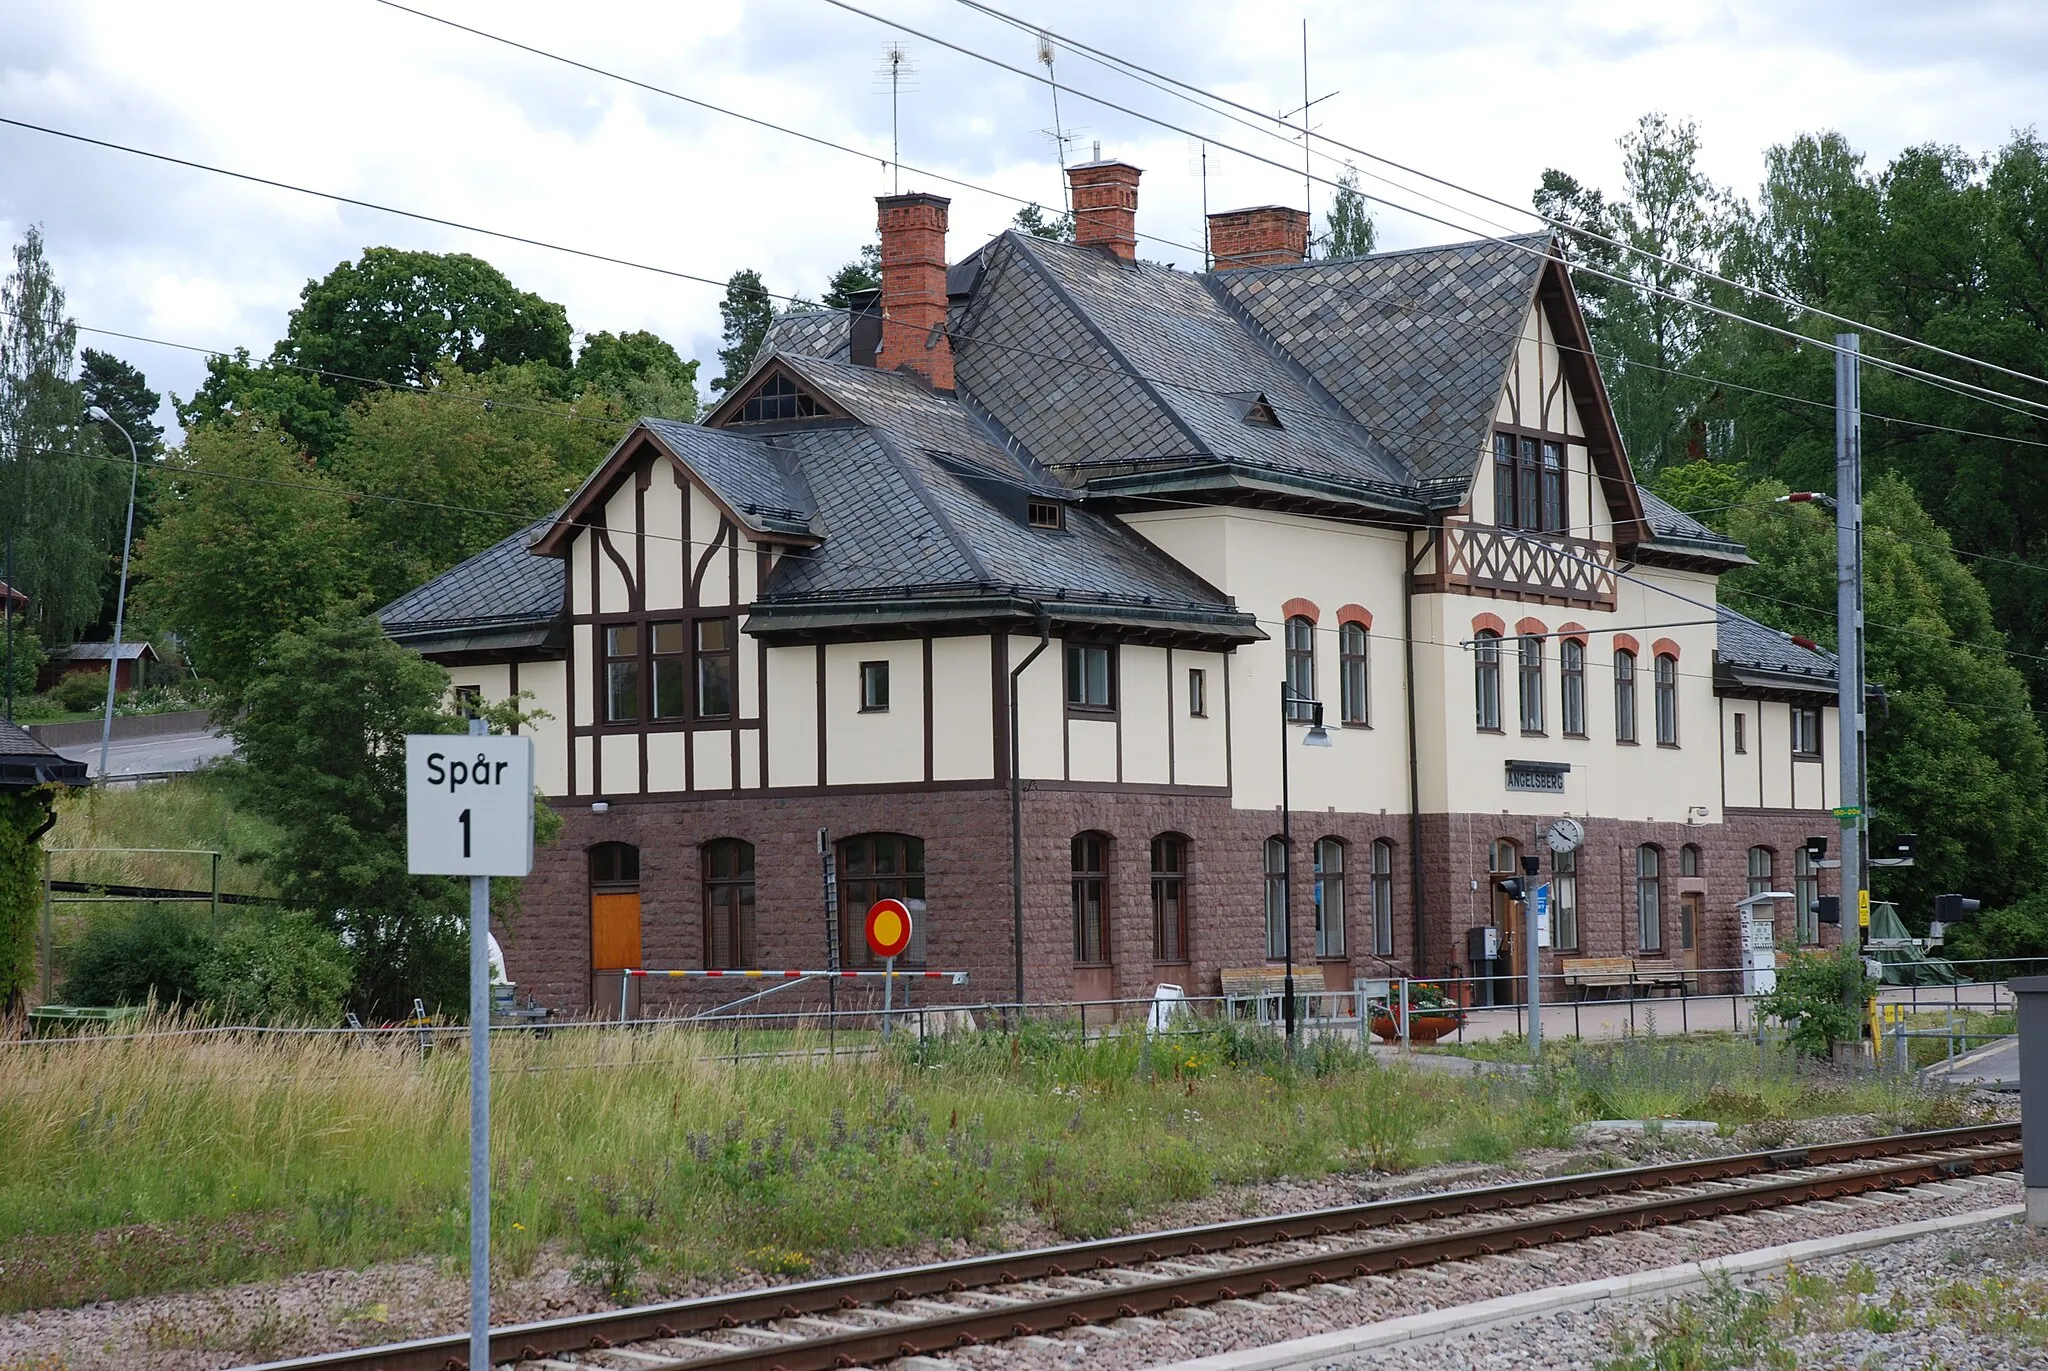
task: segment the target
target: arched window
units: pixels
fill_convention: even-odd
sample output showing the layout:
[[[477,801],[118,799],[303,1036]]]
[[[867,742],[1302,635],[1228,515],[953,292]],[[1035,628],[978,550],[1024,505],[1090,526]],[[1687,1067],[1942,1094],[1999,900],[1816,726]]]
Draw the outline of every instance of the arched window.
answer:
[[[1371,878],[1370,893],[1374,954],[1383,957],[1392,957],[1394,949],[1393,924],[1393,872],[1394,846],[1389,840],[1379,839],[1371,844]]]
[[[1682,845],[1679,856],[1679,876],[1684,877],[1697,877],[1701,875],[1701,850],[1696,844],[1689,844]]]
[[[1305,722],[1312,717],[1312,706],[1303,702],[1316,700],[1314,657],[1314,623],[1308,617],[1298,615],[1287,618],[1285,628],[1286,681],[1289,688],[1288,718]]]
[[[1153,957],[1158,962],[1179,963],[1188,961],[1188,909],[1187,904],[1188,840],[1184,835],[1168,833],[1156,836],[1151,842],[1151,885],[1153,920]]]
[[[1654,686],[1656,717],[1657,741],[1660,745],[1678,746],[1678,710],[1676,676],[1677,658],[1668,654],[1659,654],[1654,660]]]
[[[1078,835],[1071,842],[1071,885],[1075,963],[1086,965],[1104,965],[1110,961],[1110,943],[1108,926],[1107,863],[1109,840],[1105,834],[1089,832]]]
[[[1661,854],[1657,846],[1645,844],[1636,849],[1636,896],[1639,946],[1642,951],[1652,952],[1662,949],[1661,909]]]
[[[1490,630],[1481,630],[1475,635],[1474,650],[1476,726],[1481,731],[1501,731],[1500,635]]]
[[[1349,621],[1341,624],[1339,633],[1341,676],[1341,721],[1346,724],[1364,725],[1369,723],[1369,641],[1367,629],[1361,622]]]
[[[1803,846],[1794,849],[1794,877],[1792,887],[1799,944],[1809,946],[1820,943],[1820,927],[1818,917],[1811,907],[1818,898],[1818,869],[1810,852]]]
[[[1774,888],[1774,852],[1765,846],[1756,846],[1749,849],[1747,854],[1748,896],[1752,897],[1769,892]]]
[[[1314,902],[1316,954],[1319,958],[1336,959],[1346,956],[1345,903],[1345,843],[1331,836],[1317,841],[1314,848]]]
[[[1626,650],[1616,650],[1613,661],[1615,702],[1616,740],[1623,743],[1637,742],[1637,724],[1635,671],[1636,665],[1635,654]]]
[[[1529,635],[1518,638],[1518,669],[1520,726],[1523,733],[1538,734],[1544,732],[1543,641],[1540,636]]]
[[[1585,647],[1577,639],[1565,639],[1560,644],[1561,671],[1561,726],[1564,736],[1581,738],[1586,734],[1584,669]]]
[[[1264,848],[1266,955],[1269,960],[1280,960],[1287,955],[1286,925],[1287,921],[1287,856],[1286,845],[1282,838],[1276,836],[1267,838]]]
[[[755,855],[752,843],[728,838],[705,843],[701,850],[704,905],[704,966],[713,969],[744,969],[758,966],[755,935]]]
[[[865,915],[874,902],[882,898],[915,901],[911,942],[897,961],[905,966],[923,966],[928,942],[928,910],[922,907],[925,896],[925,844],[921,838],[891,833],[854,835],[838,843],[838,870],[842,965],[849,969],[879,968],[880,964],[867,945],[864,926]]]

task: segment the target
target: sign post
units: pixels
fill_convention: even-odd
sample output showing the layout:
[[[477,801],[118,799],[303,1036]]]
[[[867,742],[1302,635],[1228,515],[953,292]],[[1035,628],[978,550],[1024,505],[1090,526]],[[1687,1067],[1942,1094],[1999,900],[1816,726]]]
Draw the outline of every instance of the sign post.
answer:
[[[408,872],[465,876],[470,878],[470,1024],[471,1060],[470,1217],[471,1301],[469,1366],[475,1371],[491,1368],[489,1320],[489,889],[492,876],[525,876],[531,871],[533,842],[532,741],[527,737],[487,736],[483,719],[470,720],[470,736],[408,735],[406,742]]]
[[[911,939],[912,921],[909,908],[902,902],[888,897],[875,902],[866,913],[865,936],[871,951],[884,962],[885,994],[883,1032],[885,1040],[891,1036],[893,1003],[894,961],[907,947]]]

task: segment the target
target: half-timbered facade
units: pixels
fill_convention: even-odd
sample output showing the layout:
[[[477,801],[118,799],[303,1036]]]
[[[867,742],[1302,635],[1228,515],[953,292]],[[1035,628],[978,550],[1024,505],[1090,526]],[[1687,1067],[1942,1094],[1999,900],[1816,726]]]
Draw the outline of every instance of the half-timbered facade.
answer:
[[[843,909],[889,895],[924,902],[912,963],[973,973],[973,999],[1009,997],[1019,960],[1032,999],[1144,995],[1162,980],[1210,992],[1221,969],[1278,960],[1289,937],[1280,816],[1284,746],[1293,819],[1292,952],[1333,987],[1395,967],[1440,976],[1463,968],[1468,928],[1521,932],[1488,878],[1539,852],[1560,904],[1557,957],[1639,954],[1712,969],[1736,960],[1735,901],[1761,888],[1819,890],[1799,846],[1834,803],[1832,659],[1717,605],[1716,581],[1744,552],[1634,484],[1563,263],[1542,237],[1304,262],[1299,212],[1266,208],[1213,217],[1230,268],[1197,275],[1135,260],[1136,169],[1112,161],[1074,169],[1077,244],[1005,234],[948,268],[943,198],[913,193],[880,201],[884,285],[850,309],[781,319],[751,373],[700,425],[642,420],[561,510],[384,609],[388,631],[450,667],[459,693],[529,696],[543,788],[566,820],[563,838],[541,854],[505,948],[514,977],[565,1009],[616,1008],[619,967],[786,967],[865,962],[855,918],[827,934],[820,846],[834,857]],[[1587,842],[1561,858],[1540,848],[1540,827],[1561,814],[1583,820]],[[1021,939],[1014,918],[1012,839],[1022,852]],[[1301,747],[1318,705],[1332,746]]]

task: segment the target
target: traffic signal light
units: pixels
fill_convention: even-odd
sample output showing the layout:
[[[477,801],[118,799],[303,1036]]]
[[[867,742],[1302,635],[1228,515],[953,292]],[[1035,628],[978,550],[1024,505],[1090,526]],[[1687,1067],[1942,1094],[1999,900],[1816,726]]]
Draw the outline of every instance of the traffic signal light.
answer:
[[[1527,898],[1528,884],[1524,878],[1516,876],[1498,877],[1494,883],[1511,901],[1521,902]]]
[[[1803,845],[1806,852],[1811,861],[1817,863],[1825,859],[1828,847],[1828,840],[1826,836],[1809,836]]]
[[[1914,858],[1917,834],[1899,834],[1890,845],[1890,857],[1910,862]]]
[[[1809,911],[1815,914],[1819,923],[1830,925],[1840,925],[1840,899],[1835,896],[1820,896],[1809,905]]]
[[[1952,893],[1937,895],[1935,902],[1935,920],[1946,925],[1981,909],[1981,901]]]

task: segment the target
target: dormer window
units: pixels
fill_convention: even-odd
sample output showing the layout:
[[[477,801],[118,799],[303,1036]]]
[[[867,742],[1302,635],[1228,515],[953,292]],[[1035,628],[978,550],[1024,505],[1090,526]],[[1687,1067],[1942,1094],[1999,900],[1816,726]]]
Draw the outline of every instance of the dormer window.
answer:
[[[746,423],[819,417],[823,413],[815,399],[787,376],[778,374],[769,378],[742,406],[737,422]]]
[[[1063,505],[1058,501],[1031,499],[1027,501],[1027,521],[1030,527],[1042,529],[1057,530],[1063,528]]]
[[[1241,405],[1240,416],[1242,421],[1248,425],[1279,429],[1282,425],[1276,412],[1263,393],[1252,392],[1232,396]]]

